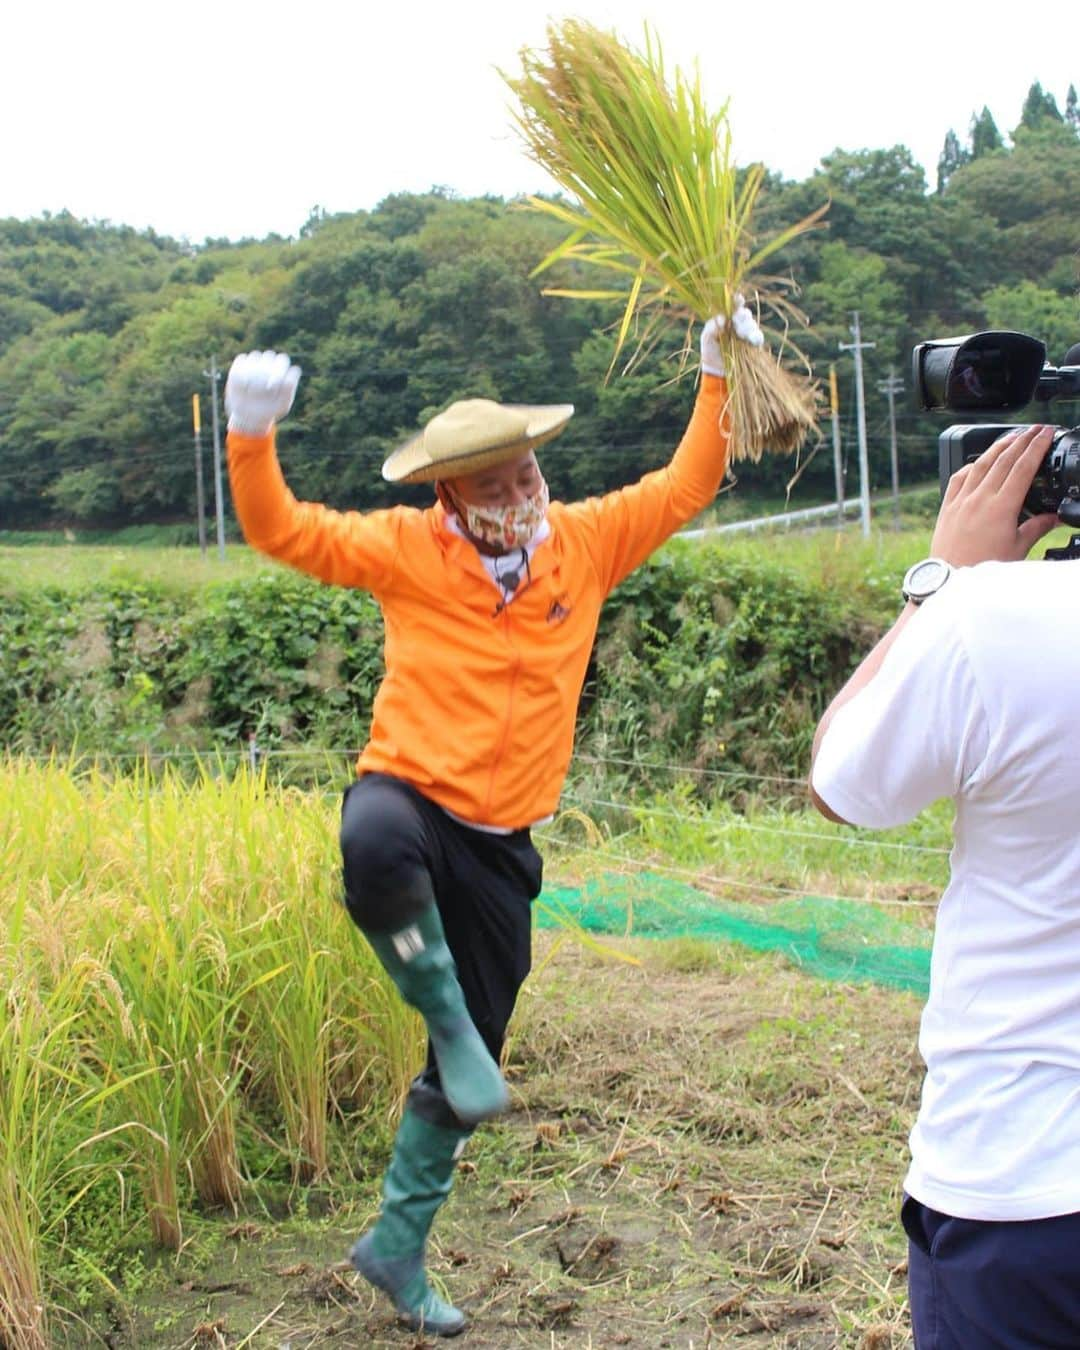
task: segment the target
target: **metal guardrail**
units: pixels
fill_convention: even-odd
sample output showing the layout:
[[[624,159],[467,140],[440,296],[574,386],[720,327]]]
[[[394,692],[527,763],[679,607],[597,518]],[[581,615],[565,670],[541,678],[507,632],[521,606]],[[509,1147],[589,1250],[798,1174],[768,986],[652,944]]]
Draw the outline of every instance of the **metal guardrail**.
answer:
[[[677,538],[694,538],[717,534],[744,532],[765,528],[784,526],[797,522],[828,517],[836,517],[838,509],[836,501],[822,506],[801,509],[794,511],[748,519],[737,522],[678,532]],[[844,512],[858,512],[860,508],[860,498],[844,499],[842,506]]]
[[[760,529],[787,526],[791,524],[818,519],[836,518],[839,505],[834,501],[819,506],[742,520],[725,524],[708,526],[679,532],[676,538],[698,538],[716,534],[750,532]],[[927,483],[904,488],[899,495],[901,499],[925,492],[929,488],[937,488],[937,483]],[[841,504],[844,514],[860,512],[861,503],[858,497],[846,498]],[[872,507],[879,511],[892,502],[892,495],[883,493],[871,498]]]

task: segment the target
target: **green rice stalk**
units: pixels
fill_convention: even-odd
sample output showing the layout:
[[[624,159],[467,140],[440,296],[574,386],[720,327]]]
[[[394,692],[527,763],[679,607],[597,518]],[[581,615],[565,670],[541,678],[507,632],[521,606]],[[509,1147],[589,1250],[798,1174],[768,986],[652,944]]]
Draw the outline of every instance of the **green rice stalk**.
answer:
[[[303,943],[289,958],[284,947],[277,948],[277,956],[286,958],[284,978],[265,988],[264,1023],[277,1049],[273,1059],[275,1093],[283,1116],[286,1144],[296,1184],[306,1185],[324,1179],[328,1171],[329,1057],[335,1016],[330,952]]]
[[[549,28],[546,52],[522,51],[522,76],[502,76],[519,99],[514,121],[529,154],[572,200],[531,198],[529,205],[566,225],[569,234],[534,270],[537,275],[561,261],[582,263],[615,274],[618,284],[609,289],[554,288],[547,294],[620,300],[624,307],[616,342],[616,360],[633,332],[639,354],[648,350],[672,318],[702,322],[715,315],[731,316],[739,294],[754,307],[777,352],[750,349],[727,331],[721,337],[731,394],[729,409],[734,457],[757,459],[764,449],[792,451],[817,429],[817,391],[791,335],[807,325],[791,298],[794,283],[762,271],[769,258],[795,238],[820,223],[825,207],[764,240],[755,237],[751,220],[765,171],[758,164],[740,174],[732,159],[726,104],[715,114],[706,108],[697,74],[691,82],[677,68],[668,80],[658,39],[647,29],[645,51],[640,54],[585,21],[570,20]],[[803,373],[792,372],[781,361],[790,354],[803,363]]]
[[[49,1043],[48,1023],[52,1012],[59,1013],[58,1036],[62,1036],[72,1012],[44,1007],[33,989],[16,985],[9,989],[0,1009],[0,1122],[4,1126],[0,1146],[0,1344],[15,1350],[46,1350],[49,1342],[43,1291],[43,1276],[37,1253],[42,1218],[43,1188],[50,1178],[49,1138],[38,1131],[49,1123],[50,1087],[57,1084],[42,1053]]]
[[[353,923],[342,913],[335,938],[339,969],[335,979],[337,1013],[329,1063],[331,1104],[342,1114],[367,1113],[395,1121],[412,1080],[423,1065],[426,1041],[422,1019],[404,1001],[380,968],[370,948]]]
[[[356,1038],[353,1056],[343,1059],[340,1068],[356,1083],[365,1083],[367,1098],[391,1124],[399,1118],[412,1081],[425,1062],[426,1033],[421,1016],[407,1005],[395,987],[372,957],[363,983],[358,985],[362,1005],[353,1010],[352,1024]]]
[[[182,1241],[182,1208],[191,1184],[205,1203],[237,1208],[242,1171],[236,1143],[235,1098],[244,1068],[238,1027],[253,987],[276,974],[264,967],[250,975],[259,950],[259,935],[244,932],[228,904],[215,903],[214,834],[220,831],[221,820],[199,807],[199,787],[192,789],[173,773],[156,782],[143,772],[112,783],[93,776],[88,787],[103,794],[104,810],[95,813],[100,827],[109,816],[118,817],[114,831],[103,830],[102,852],[111,857],[111,882],[121,875],[126,904],[101,906],[112,927],[95,935],[105,971],[96,1003],[102,1069],[126,1085],[118,1095],[154,1241],[175,1250]],[[131,839],[130,821],[141,821],[142,830]],[[124,857],[115,856],[127,824]]]
[[[87,1024],[83,1013],[85,968],[81,965],[64,973],[56,983],[43,988],[24,950],[0,939],[0,977],[5,991],[0,1003],[0,1344],[7,1350],[45,1350],[49,1343],[50,1298],[45,1275],[62,1244],[65,1220],[102,1173],[102,1165],[77,1157],[84,1140],[96,1132],[107,1093],[85,1068],[83,1053]]]

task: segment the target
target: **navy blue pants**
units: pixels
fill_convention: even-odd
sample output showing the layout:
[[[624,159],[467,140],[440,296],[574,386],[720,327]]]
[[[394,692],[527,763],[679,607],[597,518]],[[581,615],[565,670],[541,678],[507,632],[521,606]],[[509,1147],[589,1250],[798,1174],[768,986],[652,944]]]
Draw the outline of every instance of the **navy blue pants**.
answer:
[[[906,1196],[900,1216],[909,1238],[909,1291],[916,1350],[1078,1350],[1080,1346],[1080,1213],[1029,1221],[989,1222],[953,1218]]]
[[[366,932],[391,932],[407,925],[415,914],[432,903],[437,906],[469,1013],[493,1057],[498,1060],[518,992],[531,965],[531,902],[541,890],[542,862],[527,829],[500,836],[461,825],[405,782],[383,774],[367,774],[348,787],[343,802],[340,834],[345,904],[356,924]],[[436,1106],[441,1093],[434,1057],[429,1047],[427,1068],[415,1086],[416,1106],[437,1123],[452,1124],[453,1117],[442,1120]]]

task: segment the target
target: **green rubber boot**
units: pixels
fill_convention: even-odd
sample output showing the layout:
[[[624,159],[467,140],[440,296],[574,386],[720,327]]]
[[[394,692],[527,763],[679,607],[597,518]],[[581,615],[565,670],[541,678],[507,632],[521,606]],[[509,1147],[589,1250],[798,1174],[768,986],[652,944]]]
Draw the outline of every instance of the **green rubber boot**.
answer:
[[[499,1067],[485,1045],[468,1012],[437,908],[432,904],[405,928],[389,934],[365,931],[365,936],[406,1002],[419,1011],[424,1020],[439,1072],[442,1090],[455,1115],[465,1124],[475,1124],[506,1109],[510,1098]]]
[[[424,1271],[424,1249],[434,1215],[450,1192],[454,1169],[469,1134],[430,1123],[407,1107],[396,1135],[392,1157],[383,1180],[381,1212],[374,1226],[355,1243],[349,1256],[354,1267],[367,1281],[390,1296],[399,1314],[413,1330],[446,1337],[457,1335],[466,1327],[466,1316],[431,1290]]]

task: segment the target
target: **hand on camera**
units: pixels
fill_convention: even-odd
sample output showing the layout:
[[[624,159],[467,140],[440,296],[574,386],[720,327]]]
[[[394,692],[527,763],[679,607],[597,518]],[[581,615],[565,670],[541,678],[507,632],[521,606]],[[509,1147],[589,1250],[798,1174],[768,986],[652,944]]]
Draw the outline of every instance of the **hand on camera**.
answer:
[[[239,354],[233,361],[225,385],[224,398],[229,430],[252,436],[268,435],[275,423],[285,416],[291,407],[301,373],[300,368],[290,363],[287,355],[270,351]]]
[[[1050,446],[1054,428],[1036,425],[1020,428],[1001,437],[972,463],[964,466],[950,478],[934,532],[931,553],[956,566],[967,566],[990,560],[1013,561],[1025,558],[1033,546],[1058,523],[1057,515],[1038,515],[1018,524],[1019,514],[1038,469]]]

